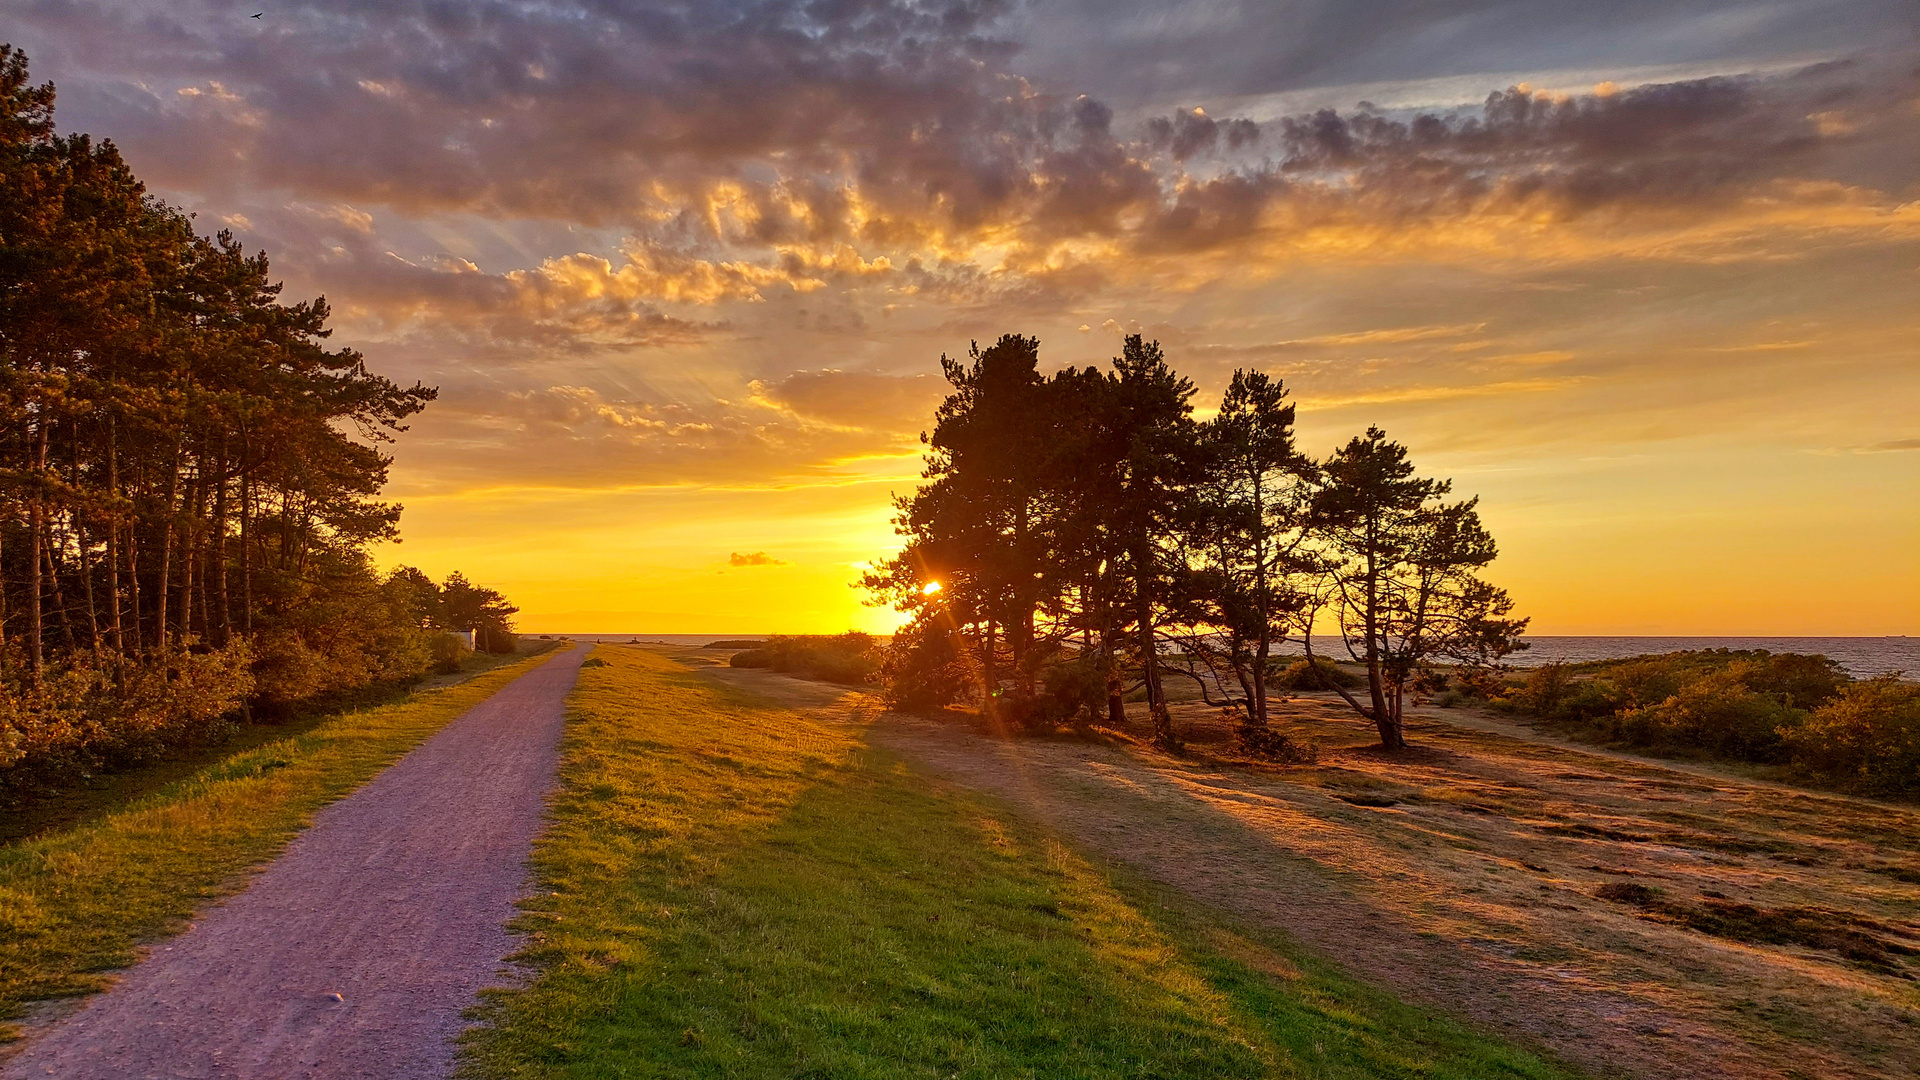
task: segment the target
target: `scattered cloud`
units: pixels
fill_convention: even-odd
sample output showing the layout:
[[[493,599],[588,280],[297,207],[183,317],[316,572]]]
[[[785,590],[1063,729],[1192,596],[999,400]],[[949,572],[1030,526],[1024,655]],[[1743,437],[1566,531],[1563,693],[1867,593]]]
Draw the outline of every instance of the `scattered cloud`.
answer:
[[[736,568],[749,567],[784,566],[791,565],[787,560],[775,558],[763,551],[757,551],[750,553],[732,553],[729,557],[729,565]]]

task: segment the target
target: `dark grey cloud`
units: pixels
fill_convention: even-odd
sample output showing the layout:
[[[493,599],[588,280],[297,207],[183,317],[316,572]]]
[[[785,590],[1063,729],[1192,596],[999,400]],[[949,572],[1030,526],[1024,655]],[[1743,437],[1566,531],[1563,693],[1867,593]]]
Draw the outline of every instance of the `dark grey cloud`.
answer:
[[[22,42],[63,89],[62,124],[117,137],[144,176],[210,204],[273,200],[381,208],[414,219],[455,216],[551,230],[576,224],[604,234],[585,254],[542,255],[515,276],[420,254],[402,259],[371,236],[312,255],[317,275],[382,293],[385,310],[473,317],[511,340],[656,343],[699,330],[659,304],[756,298],[769,283],[808,288],[886,278],[905,295],[1005,299],[1011,277],[1038,280],[1040,290],[1085,288],[1103,272],[1086,267],[1114,253],[1183,254],[1228,248],[1252,238],[1340,227],[1382,228],[1490,213],[1566,221],[1607,210],[1655,215],[1715,213],[1783,183],[1804,185],[1787,199],[1835,199],[1835,184],[1888,192],[1911,181],[1913,54],[1819,65],[1789,74],[1687,80],[1563,98],[1517,88],[1495,92],[1478,108],[1413,114],[1326,110],[1264,121],[1208,112],[1203,101],[1129,121],[1100,100],[1016,75],[1023,49],[1051,47],[1008,35],[1047,24],[1040,7],[1013,11],[1003,0],[775,0],[686,4],[654,0],[294,3],[257,22],[223,0],[178,4],[35,0],[17,5]],[[1301,14],[1316,40],[1335,43],[1397,19],[1415,29],[1537,18],[1508,4],[1387,6],[1366,20],[1337,7],[1200,3],[1140,23],[1164,41],[1204,40],[1241,24],[1280,25]],[[1660,21],[1655,5],[1630,2],[1608,18]],[[975,249],[991,249],[999,272],[981,275]],[[1734,10],[1701,0],[1690,18]],[[631,249],[609,254],[608,233]]]
[[[1901,0],[1610,0],[1204,0],[1049,0],[1024,6],[1011,30],[1025,45],[1014,68],[1048,87],[1071,87],[1129,108],[1158,108],[1169,101],[1199,101],[1371,83],[1416,83],[1458,76],[1502,76],[1556,70],[1617,70],[1668,65],[1745,65],[1770,56],[1818,57],[1909,42],[1920,32],[1920,6]]]
[[[110,4],[45,0],[16,7],[20,42],[64,88],[67,122],[118,135],[147,174],[166,186],[197,190],[261,185],[419,210],[467,209],[590,220],[659,208],[652,183],[704,189],[720,176],[754,182],[747,165],[771,166],[787,177],[841,176],[852,154],[869,177],[919,183],[923,194],[950,200],[961,218],[1000,196],[1021,171],[985,134],[1039,123],[996,61],[1011,47],[983,33],[1004,5],[997,0],[725,3],[617,3],[582,0],[533,5],[491,0],[455,5],[418,1],[285,4],[257,22],[226,2]],[[834,210],[832,184],[792,190],[806,212]],[[758,223],[769,234],[805,229],[799,217]]]

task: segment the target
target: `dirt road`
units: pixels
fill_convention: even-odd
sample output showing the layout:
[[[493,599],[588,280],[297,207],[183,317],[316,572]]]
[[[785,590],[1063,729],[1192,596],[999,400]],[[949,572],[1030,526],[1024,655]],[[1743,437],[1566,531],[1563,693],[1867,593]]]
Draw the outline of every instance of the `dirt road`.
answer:
[[[454,722],[352,796],[333,805],[243,892],[205,914],[189,931],[164,943],[114,987],[25,1047],[0,1074],[8,1080],[145,1080],[151,1078],[268,1078],[277,1080],[440,1077],[447,1073],[462,1015],[480,989],[498,981],[502,960],[516,947],[504,927],[527,884],[525,864],[555,772],[566,697],[587,650],[577,646],[542,663]]]

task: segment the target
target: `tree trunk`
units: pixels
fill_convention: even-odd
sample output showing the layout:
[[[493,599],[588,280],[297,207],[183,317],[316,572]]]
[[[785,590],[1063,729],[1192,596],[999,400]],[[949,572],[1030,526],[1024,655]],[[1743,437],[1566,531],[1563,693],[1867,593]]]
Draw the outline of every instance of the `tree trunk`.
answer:
[[[211,554],[214,564],[216,597],[218,602],[217,643],[224,648],[231,639],[231,612],[228,581],[227,556],[228,502],[228,439],[223,429],[220,452],[216,474],[216,490],[214,512],[214,540]]]
[[[98,653],[102,645],[100,624],[98,617],[90,552],[84,520],[80,510],[76,508],[73,519],[78,550],[79,570],[81,574],[92,650]],[[71,441],[71,484],[77,490],[81,489],[80,444],[76,425]]]
[[[109,589],[112,605],[110,628],[115,650],[123,655],[126,651],[122,612],[120,569],[118,548],[121,525],[117,508],[110,518],[106,546],[109,574]],[[117,455],[117,422],[110,413],[109,420],[108,464],[108,500],[117,500],[119,496],[119,485]]]
[[[997,720],[1000,714],[999,687],[999,677],[996,658],[997,646],[997,626],[993,621],[987,621],[982,639],[982,712],[988,719]]]
[[[77,645],[73,630],[71,614],[60,581],[58,570],[53,558],[53,547],[51,543],[45,545],[44,552],[48,582],[53,594],[53,610],[57,614],[63,642],[69,654],[76,650]],[[64,553],[64,540],[61,545]]]
[[[43,678],[44,660],[42,596],[42,549],[44,541],[44,510],[39,492],[35,490],[30,507],[30,548],[28,586],[28,632],[30,673],[33,686],[39,686]]]
[[[1367,636],[1366,657],[1372,713],[1384,749],[1393,750],[1404,748],[1405,744],[1402,728],[1387,699],[1379,647],[1380,604],[1378,574],[1373,557],[1369,553],[1365,596],[1366,602],[1364,628]],[[1370,528],[1368,541],[1370,549],[1374,542]]]
[[[47,442],[46,419],[43,412],[37,419],[37,434],[30,507],[29,612],[29,653],[31,680],[34,686],[40,686],[44,671],[44,652],[42,594],[44,585],[41,570],[45,537],[45,515],[44,498],[40,483],[40,472],[44,465]]]
[[[128,594],[134,652],[139,653],[145,651],[145,643],[138,557],[139,541],[136,521],[129,521],[126,532],[125,553],[128,576]]]
[[[5,572],[4,543],[0,542],[0,678],[9,674],[8,656],[10,652],[6,630],[9,617],[7,582]],[[4,529],[0,529],[0,541],[4,538]]]
[[[1268,635],[1263,631],[1257,643],[1251,676],[1252,688],[1250,712],[1256,726],[1264,728],[1269,722],[1266,676],[1270,650]]]
[[[1124,695],[1124,680],[1118,663],[1119,641],[1118,636],[1114,631],[1109,617],[1108,624],[1101,629],[1101,648],[1106,669],[1108,724],[1117,729],[1124,729],[1126,722]]]
[[[97,652],[101,648],[102,642],[96,603],[93,576],[88,551],[87,536],[83,526],[76,518],[76,531],[80,549],[79,569],[82,575],[84,594],[88,618],[88,624],[92,647]]]
[[[240,527],[242,632],[250,638],[253,632],[252,551],[252,500],[250,435],[243,425],[242,432],[242,456],[240,476],[241,523]]]
[[[1180,751],[1180,744],[1173,731],[1159,672],[1157,642],[1150,590],[1152,564],[1151,555],[1137,549],[1135,555],[1136,623],[1154,744],[1165,750]]]
[[[176,443],[164,508],[161,552],[156,577],[156,648],[164,653],[168,645],[169,592],[171,585],[171,567],[175,529],[175,504],[177,500],[180,476],[180,465],[178,447]]]

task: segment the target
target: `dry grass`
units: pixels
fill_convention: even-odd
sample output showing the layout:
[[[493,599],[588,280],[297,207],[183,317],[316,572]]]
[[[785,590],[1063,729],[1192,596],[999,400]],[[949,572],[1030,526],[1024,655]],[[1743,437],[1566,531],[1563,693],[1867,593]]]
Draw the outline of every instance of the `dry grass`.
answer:
[[[1306,694],[1283,709],[1282,728],[1321,747],[1318,765],[1280,768],[1232,760],[1230,726],[1201,705],[1177,707],[1196,755],[1180,761],[1139,746],[1144,724],[1108,734],[1113,744],[988,740],[956,725],[887,717],[885,741],[958,779],[1018,801],[1073,837],[1197,898],[1281,930],[1382,984],[1556,1050],[1600,1073],[1664,1077],[1911,1077],[1920,1058],[1920,966],[1908,951],[1920,924],[1920,816],[1909,809],[1789,789],[1703,768],[1672,766],[1522,737],[1489,716],[1427,709],[1412,720],[1413,753],[1381,755],[1368,728],[1336,701]],[[790,694],[832,711],[857,702],[789,680]],[[1604,887],[1624,882],[1643,887],[1666,908],[1602,897]]]

